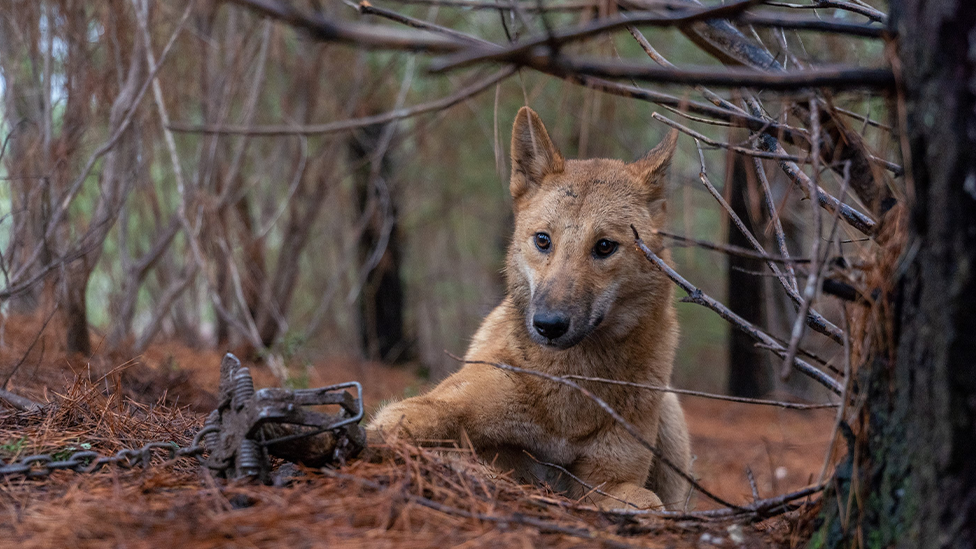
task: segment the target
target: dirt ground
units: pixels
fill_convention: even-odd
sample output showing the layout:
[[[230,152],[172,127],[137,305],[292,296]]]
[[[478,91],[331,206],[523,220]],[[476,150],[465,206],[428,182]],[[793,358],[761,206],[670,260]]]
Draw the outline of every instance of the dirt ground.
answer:
[[[409,447],[394,448],[395,457],[372,463],[360,460],[334,471],[305,471],[285,488],[214,480],[191,458],[131,471],[115,468],[88,475],[62,471],[44,479],[0,478],[0,547],[271,547],[431,547],[637,546],[642,547],[794,547],[804,544],[800,524],[815,511],[808,507],[759,522],[743,523],[612,516],[533,487],[524,487],[475,463],[469,456],[453,457]],[[116,356],[66,357],[58,347],[57,330],[50,327],[25,356],[41,324],[37,319],[20,319],[6,323],[0,348],[0,381],[20,363],[6,389],[40,402],[56,403],[39,412],[18,411],[0,402],[0,458],[6,462],[25,455],[63,452],[89,447],[105,455],[156,439],[187,444],[215,402],[221,352],[158,344],[136,359]],[[682,400],[693,437],[694,473],[706,488],[740,505],[753,501],[747,469],[753,474],[760,499],[786,493],[818,482],[832,429],[833,409],[800,411],[683,396]],[[303,368],[304,381],[311,387],[353,380],[362,382],[367,409],[374,409],[381,401],[422,392],[425,383],[410,370],[351,360],[334,360]],[[276,385],[275,377],[264,366],[252,366],[257,387]],[[697,510],[718,507],[699,494],[690,505]]]

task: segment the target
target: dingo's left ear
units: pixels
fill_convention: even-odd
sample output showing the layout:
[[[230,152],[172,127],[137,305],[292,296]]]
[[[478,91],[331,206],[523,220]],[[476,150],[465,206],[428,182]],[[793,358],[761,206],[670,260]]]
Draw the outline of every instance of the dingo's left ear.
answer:
[[[564,165],[564,158],[552,142],[539,116],[530,107],[522,107],[517,114],[513,127],[511,148],[512,168],[510,191],[513,198],[517,200],[534,186],[540,185],[546,175],[562,172]]]
[[[666,183],[665,178],[676,149],[678,130],[672,129],[658,145],[638,160],[629,165],[638,179],[639,184],[643,187],[648,194],[648,203],[653,205],[665,199],[666,193]]]

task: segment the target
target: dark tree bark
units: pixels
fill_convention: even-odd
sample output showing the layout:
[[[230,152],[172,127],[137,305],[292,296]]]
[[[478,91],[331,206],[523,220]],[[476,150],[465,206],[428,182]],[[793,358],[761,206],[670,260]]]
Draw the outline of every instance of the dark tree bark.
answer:
[[[359,254],[361,262],[368,269],[359,299],[360,330],[365,357],[399,363],[407,358],[403,321],[404,293],[400,277],[401,259],[395,200],[388,183],[392,168],[387,154],[377,155],[377,149],[381,144],[384,126],[377,125],[367,127],[353,135],[350,141],[350,154],[353,164],[357,166],[356,181],[360,215],[366,216],[366,223],[359,242]]]
[[[976,187],[976,121],[976,5],[970,0],[901,0],[893,3],[892,17],[900,37],[898,50],[907,114],[907,134],[911,157],[908,191],[911,209],[902,276],[893,281],[892,339],[881,339],[862,375],[862,390],[869,392],[867,403],[858,420],[861,428],[855,460],[840,467],[836,479],[841,492],[824,497],[826,522],[818,534],[831,546],[847,546],[857,537],[861,547],[976,547],[976,336]],[[848,497],[853,484],[856,495]]]
[[[753,339],[740,330],[731,329],[729,333],[728,391],[730,395],[754,398],[763,396],[772,389],[772,381],[766,352],[757,348]],[[764,296],[764,278],[753,274],[764,271],[764,265],[761,261],[728,254],[727,292],[729,309],[753,324],[761,326],[765,325]],[[730,186],[728,194],[729,204],[752,234],[761,236],[762,230],[754,226],[766,219],[761,210],[751,197],[758,197],[755,174],[748,159],[740,154],[730,154],[730,171],[726,179]],[[751,244],[730,219],[728,225],[728,244],[749,249]]]

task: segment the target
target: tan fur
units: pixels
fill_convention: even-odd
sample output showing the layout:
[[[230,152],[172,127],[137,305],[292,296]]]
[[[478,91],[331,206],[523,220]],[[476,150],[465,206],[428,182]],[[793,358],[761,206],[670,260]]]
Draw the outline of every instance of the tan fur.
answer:
[[[632,224],[652,247],[661,248],[651,230],[664,224],[664,177],[675,148],[676,134],[672,134],[643,158],[631,164],[609,159],[567,160],[555,148],[538,116],[528,108],[520,109],[513,128],[511,192],[514,200],[515,228],[506,266],[507,297],[484,321],[467,350],[466,360],[502,363],[556,375],[581,375],[657,385],[669,384],[678,333],[671,282],[633,248]],[[416,441],[469,441],[481,458],[525,481],[542,481],[572,497],[581,497],[591,490],[539,461],[559,464],[588,485],[608,495],[591,492],[590,501],[608,507],[622,507],[621,499],[642,508],[665,506],[670,509],[683,507],[689,487],[686,481],[663,464],[594,403],[576,389],[534,376],[509,372],[485,364],[468,364],[426,394],[385,406],[367,427],[372,440],[405,434]],[[683,412],[675,395],[617,385],[581,382],[640,430],[673,463],[688,471],[691,452]],[[565,333],[549,340],[535,323],[547,313],[569,320]],[[594,250],[601,238],[618,243],[616,251],[601,259]],[[536,235],[542,231],[551,238],[548,250],[538,249]],[[666,249],[658,253],[668,261]]]

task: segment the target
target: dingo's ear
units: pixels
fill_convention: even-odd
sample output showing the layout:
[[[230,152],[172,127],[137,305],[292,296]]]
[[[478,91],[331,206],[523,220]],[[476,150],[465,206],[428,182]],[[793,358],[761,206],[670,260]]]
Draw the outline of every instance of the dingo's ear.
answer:
[[[649,205],[654,209],[662,203],[666,196],[666,175],[671,163],[676,147],[679,131],[672,129],[658,145],[641,158],[630,165],[640,184],[647,192]]]
[[[564,162],[563,157],[552,142],[539,116],[529,107],[521,107],[514,122],[511,147],[512,167],[510,190],[512,197],[517,200],[535,185],[540,185],[545,175],[562,172]]]

